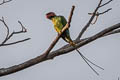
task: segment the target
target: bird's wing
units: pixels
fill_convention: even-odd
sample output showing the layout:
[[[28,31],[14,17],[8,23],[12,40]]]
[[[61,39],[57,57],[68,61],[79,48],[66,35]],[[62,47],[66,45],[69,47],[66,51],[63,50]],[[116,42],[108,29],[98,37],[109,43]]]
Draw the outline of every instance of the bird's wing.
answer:
[[[67,23],[67,22],[64,16],[60,16],[62,25],[63,25],[63,28]]]
[[[69,29],[68,29],[63,33],[62,37],[67,43],[68,41],[68,43],[72,41],[70,37]],[[61,18],[61,23],[64,28],[67,23],[66,18],[65,20],[64,16],[60,16]]]

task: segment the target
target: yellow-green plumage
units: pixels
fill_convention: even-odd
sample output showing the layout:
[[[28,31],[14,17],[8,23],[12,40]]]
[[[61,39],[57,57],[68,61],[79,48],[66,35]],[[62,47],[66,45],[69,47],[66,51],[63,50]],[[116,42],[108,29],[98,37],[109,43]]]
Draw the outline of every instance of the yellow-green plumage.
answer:
[[[65,20],[64,16],[56,16],[51,19],[54,25],[55,30],[59,33],[57,34],[61,33],[61,32],[63,28],[67,23],[66,18]],[[70,37],[69,29],[68,29],[62,34],[62,38],[67,42],[72,44],[73,43]]]

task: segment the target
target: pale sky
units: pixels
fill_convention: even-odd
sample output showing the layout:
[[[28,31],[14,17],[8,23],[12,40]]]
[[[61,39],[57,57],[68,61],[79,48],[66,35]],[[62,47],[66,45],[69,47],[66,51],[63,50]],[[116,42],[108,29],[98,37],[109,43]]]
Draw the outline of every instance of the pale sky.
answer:
[[[13,65],[19,64],[42,54],[48,47],[52,41],[53,41],[57,34],[54,29],[53,26],[52,22],[50,20],[46,19],[45,14],[50,11],[54,12],[58,15],[62,15],[68,18],[72,5],[76,6],[71,24],[70,31],[71,36],[73,40],[75,39],[80,31],[87,22],[88,21],[90,17],[88,13],[93,11],[97,5],[99,0],[14,0],[9,3],[3,4],[5,5],[0,6],[0,18],[3,16],[5,20],[9,26],[11,33],[13,30],[17,31],[22,28],[21,27],[17,22],[19,19],[27,29],[28,33],[16,35],[8,41],[10,42],[23,39],[28,37],[32,38],[31,40],[21,43],[5,47],[0,47],[0,68],[7,67],[9,67]],[[99,70],[98,68],[94,67],[98,72],[101,76],[97,76],[82,59],[76,51],[73,51],[68,54],[57,57],[55,59],[47,61],[44,62],[33,66],[26,69],[13,74],[2,77],[0,77],[0,80],[117,80],[118,77],[120,77],[120,62],[119,64],[120,58],[120,34],[116,34],[110,36],[99,39],[95,41],[80,48],[80,51],[93,62],[103,67],[106,70]],[[84,33],[83,37],[87,37],[92,35],[112,25],[119,23],[120,19],[120,0],[112,0],[114,1],[102,8],[98,11],[104,11],[109,8],[113,9],[109,12],[99,17],[97,23],[89,28],[85,34]],[[5,29],[2,23],[0,23],[0,43],[5,37]],[[61,47],[66,44],[61,38],[53,50],[55,50]],[[109,1],[107,0],[103,0],[103,2]]]

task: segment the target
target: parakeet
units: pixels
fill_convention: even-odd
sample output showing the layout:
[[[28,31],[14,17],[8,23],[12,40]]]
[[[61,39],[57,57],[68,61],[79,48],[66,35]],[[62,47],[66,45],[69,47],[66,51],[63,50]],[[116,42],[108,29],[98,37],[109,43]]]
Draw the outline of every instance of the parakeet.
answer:
[[[46,14],[46,18],[50,20],[51,20],[54,25],[54,27],[58,34],[60,34],[62,30],[67,23],[67,21],[64,16],[59,15],[58,17],[54,12],[50,12]],[[61,34],[62,39],[74,47],[77,45],[72,41],[72,40],[70,36],[69,29],[66,29],[62,35]],[[90,65],[88,62],[89,62],[94,65],[101,69],[104,69],[99,66],[95,64],[88,59],[84,56],[83,55],[76,47],[76,50],[80,55],[83,59],[94,72],[98,75],[99,75]]]
[[[58,34],[60,34],[63,28],[67,23],[66,18],[65,20],[64,16],[56,16],[56,14],[52,12],[49,13],[48,14],[47,12],[46,17],[51,20],[54,25],[54,27]],[[65,32],[61,35],[63,36],[61,36],[63,40],[64,40],[72,45],[74,45],[74,44],[70,36],[69,29],[65,30]]]

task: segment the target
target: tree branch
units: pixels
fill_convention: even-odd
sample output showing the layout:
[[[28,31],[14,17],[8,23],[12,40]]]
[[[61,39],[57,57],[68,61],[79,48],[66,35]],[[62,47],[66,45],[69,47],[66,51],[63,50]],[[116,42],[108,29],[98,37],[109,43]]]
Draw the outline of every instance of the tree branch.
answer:
[[[22,40],[21,40],[9,43],[5,43],[4,45],[0,45],[0,48],[2,46],[6,46],[15,44],[23,42],[31,39],[32,38],[27,38]]]
[[[104,14],[110,11],[111,10],[113,9],[111,8],[108,9],[100,13],[98,11],[95,15],[96,17],[94,22],[93,23],[91,22],[92,25],[96,23],[98,19],[99,16]],[[93,13],[88,13],[89,15],[93,15]]]
[[[8,25],[6,23],[3,17],[1,18],[3,19],[0,19],[1,22],[3,23],[7,30],[7,34],[5,38],[0,45],[0,48],[2,46],[6,46],[11,45],[22,42],[29,40],[31,38],[28,38],[21,40],[9,43],[6,42],[10,39],[11,39],[11,38],[13,35],[27,32],[26,28],[25,28],[19,20],[18,22],[21,26],[22,29],[20,31],[14,32],[14,31],[10,34]]]
[[[34,65],[47,60],[50,60],[56,57],[56,56],[60,56],[61,55],[66,54],[74,50],[75,50],[75,48],[71,46],[68,44],[64,46],[57,50],[53,51],[45,58],[42,58],[45,56],[43,54],[33,59],[27,61],[23,63],[16,65],[6,68],[1,68],[0,71],[0,76],[4,76],[9,74],[14,73],[16,72],[24,69]],[[83,39],[79,40],[75,40],[74,42],[78,45],[75,47],[79,48],[95,40],[99,38],[104,37],[104,35],[105,35],[110,32],[115,30],[116,29],[120,28],[120,23],[117,24],[105,29],[98,33],[88,38]]]
[[[110,32],[105,34],[104,36],[107,36],[113,34],[120,33],[120,29],[116,29],[118,30],[114,30]]]
[[[89,27],[95,16],[97,11],[98,11],[100,4],[101,6],[102,0],[100,0],[100,1],[98,5],[94,11],[93,14],[88,22],[83,28],[76,39],[80,39],[85,31],[86,31],[88,27]]]
[[[13,0],[9,0],[7,1],[3,0],[1,4],[0,2],[0,5],[2,5],[11,1]]]
[[[83,28],[76,39],[76,40],[81,38],[84,33],[90,25],[95,17],[96,15],[96,19],[94,23],[92,24],[95,24],[98,18],[98,17],[100,14],[99,15],[97,14],[99,9],[100,8],[106,5],[111,2],[111,0],[102,5],[101,5],[103,0],[100,0],[98,5],[94,11],[93,13],[87,13],[91,15],[92,14],[91,18],[90,19],[88,22]],[[111,8],[103,12],[104,13],[109,12],[107,11],[111,10]]]
[[[100,7],[102,7],[108,4],[114,0],[109,0],[109,1],[101,5]]]

